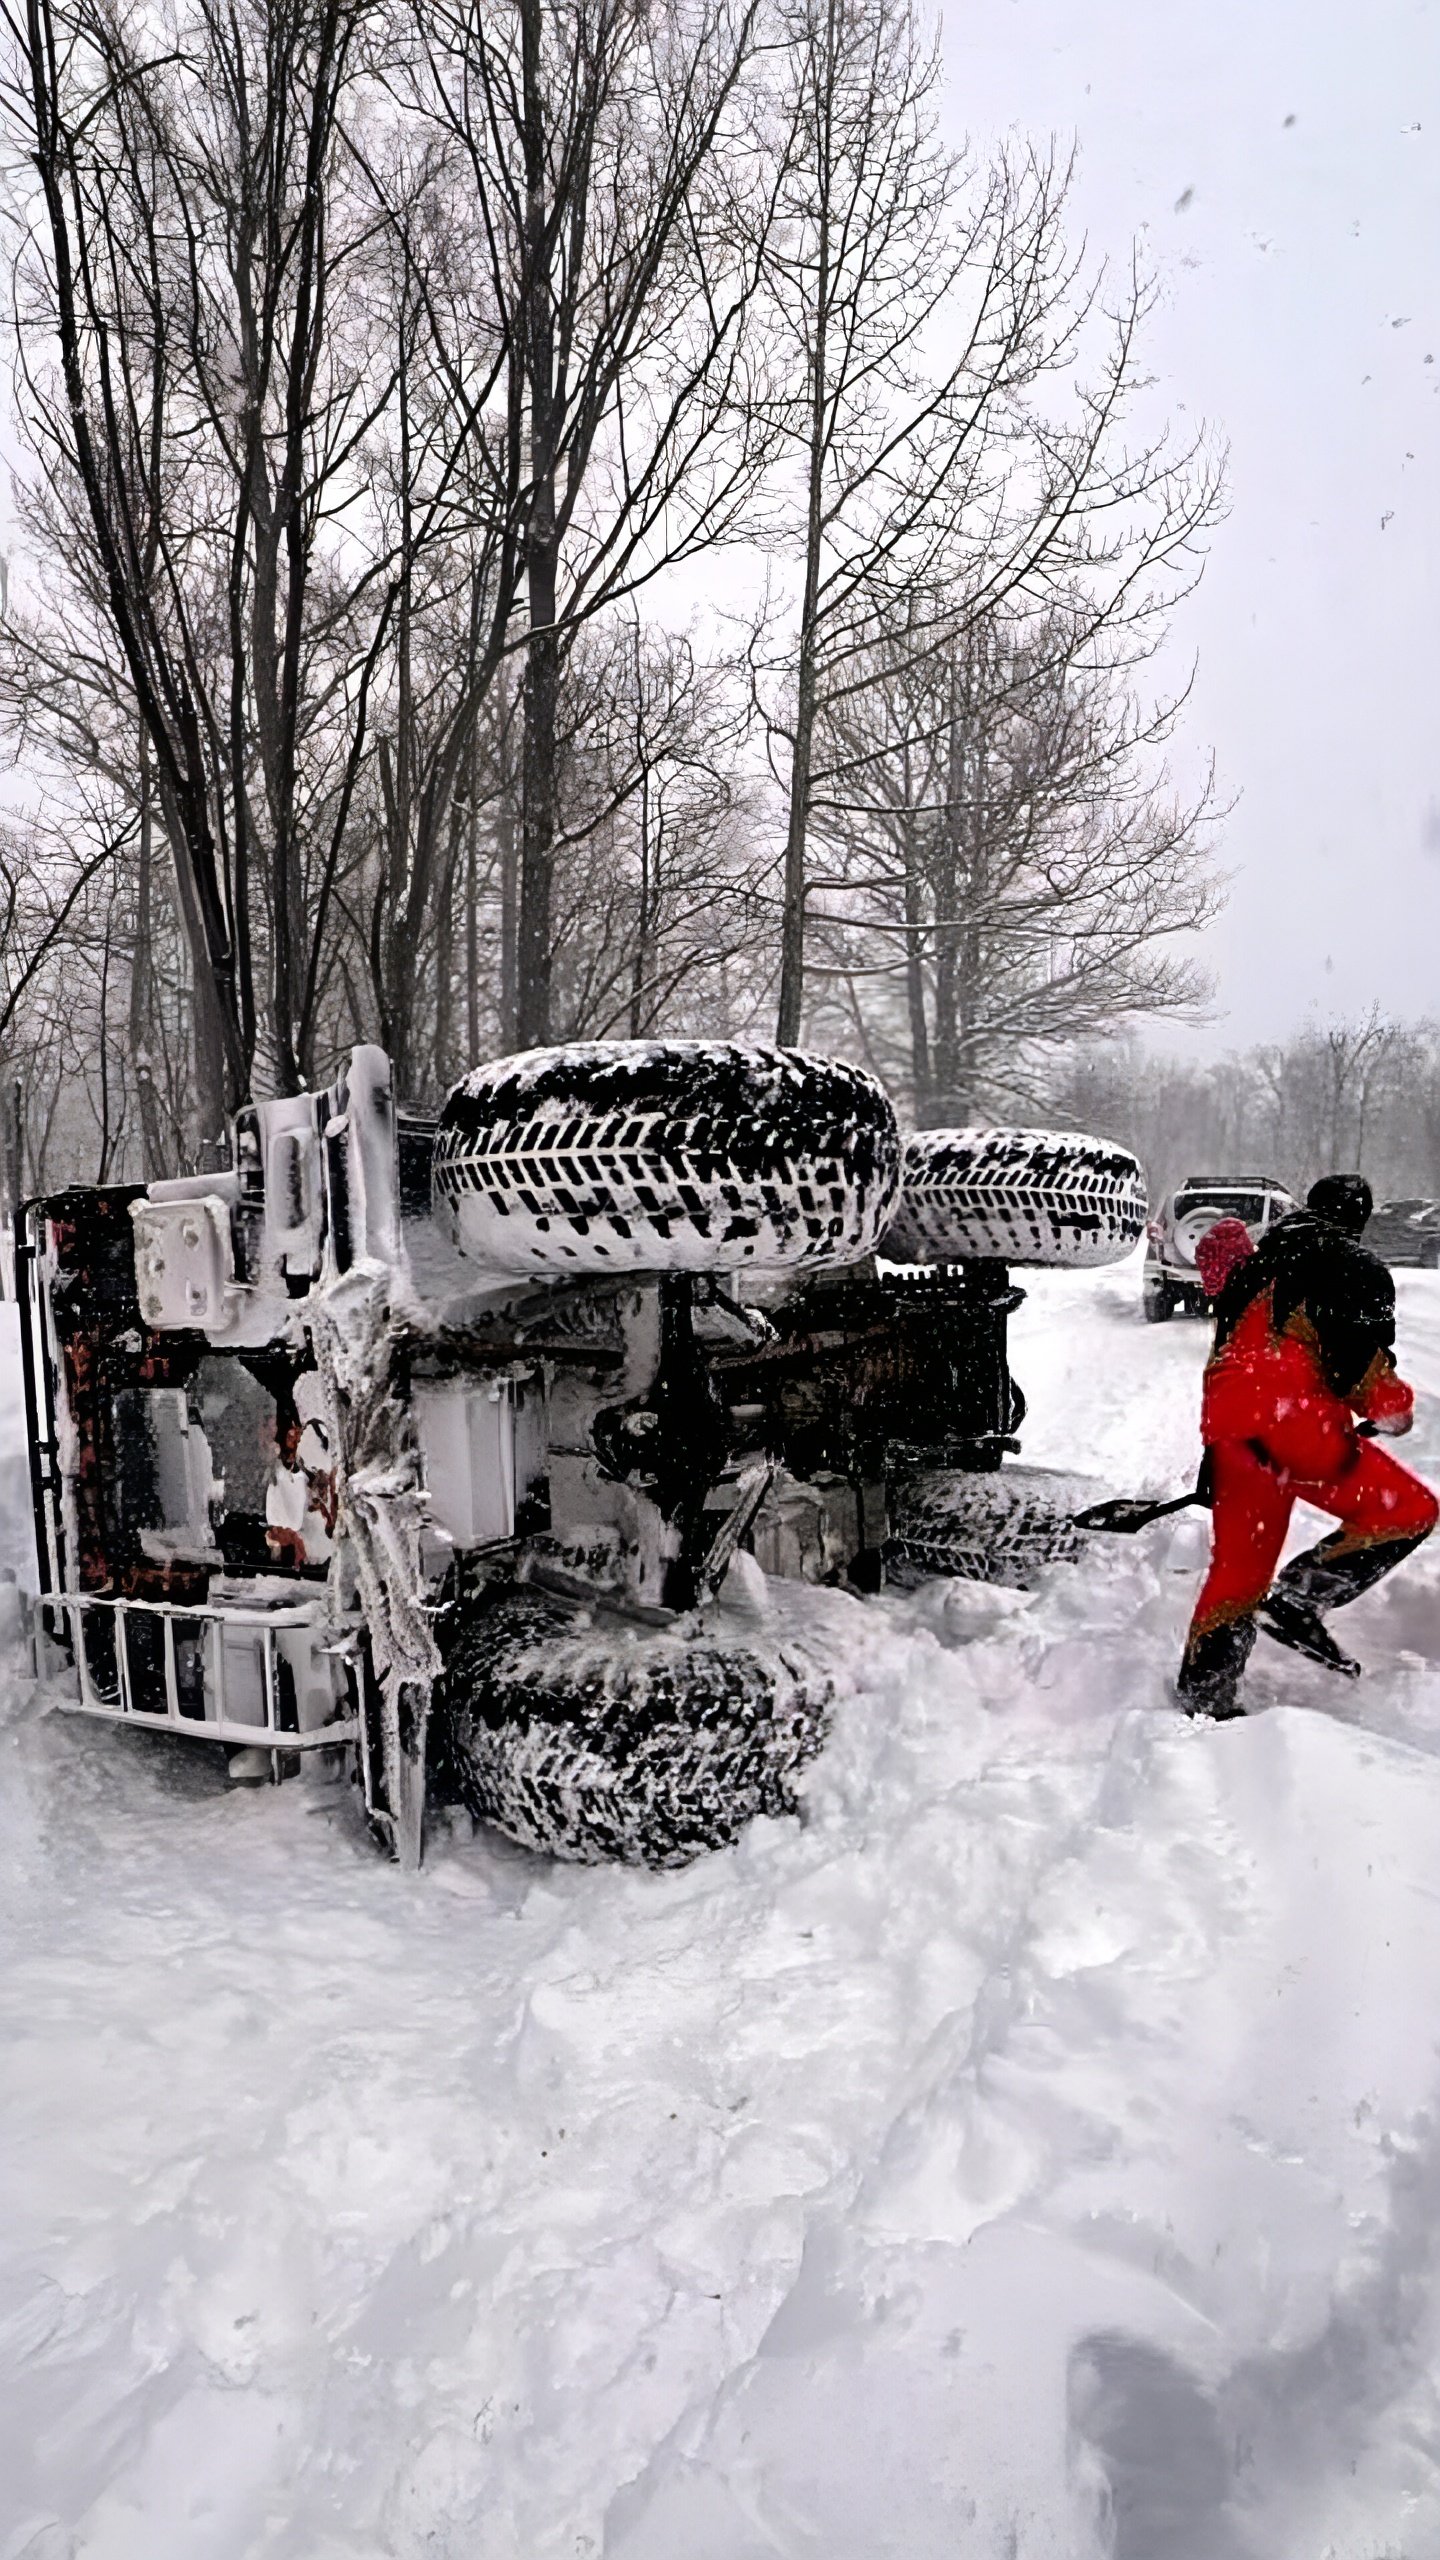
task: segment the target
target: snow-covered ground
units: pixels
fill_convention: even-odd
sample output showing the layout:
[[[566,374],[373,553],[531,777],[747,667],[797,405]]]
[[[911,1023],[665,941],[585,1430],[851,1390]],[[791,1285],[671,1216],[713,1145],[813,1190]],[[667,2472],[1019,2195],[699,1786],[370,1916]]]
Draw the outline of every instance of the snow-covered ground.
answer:
[[[1189,1518],[1107,1544],[1024,1600],[953,1585],[876,1603],[781,1595],[827,1629],[851,1683],[800,1823],[761,1824],[737,1850],[670,1877],[546,1868],[492,1839],[442,1836],[413,1881],[375,1860],[346,1801],[303,1788],[228,1795],[202,1754],[57,1718],[14,1669],[0,1741],[0,2560],[1003,2560],[1434,2560],[1440,2545],[1440,1554],[1422,1554],[1348,1621],[1371,1675],[1349,1690],[1276,1650],[1256,1657],[1249,1722],[1194,1728],[1166,1703],[1204,1528]],[[1202,1329],[1142,1326],[1136,1272],[1034,1279],[1012,1348],[1033,1411],[1024,1454],[1138,1490],[1179,1486],[1190,1471]],[[1423,1389],[1415,1461],[1440,1477],[1440,1278],[1400,1277],[1403,1364]],[[0,1420],[0,1533],[18,1562],[25,1515],[12,1356]]]

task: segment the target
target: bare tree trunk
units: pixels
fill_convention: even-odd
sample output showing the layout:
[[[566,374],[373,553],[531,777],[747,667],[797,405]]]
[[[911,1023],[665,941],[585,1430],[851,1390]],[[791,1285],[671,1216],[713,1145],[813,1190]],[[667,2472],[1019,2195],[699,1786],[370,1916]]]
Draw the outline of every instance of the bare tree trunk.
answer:
[[[526,652],[517,943],[516,1041],[521,1049],[545,1043],[550,1032],[552,909],[556,796],[556,727],[558,696],[558,654],[554,622],[556,587],[554,554],[552,549],[532,559],[528,580],[532,632]]]
[[[520,783],[515,754],[514,706],[507,682],[502,680],[499,698],[496,822],[500,911],[500,1038],[503,1051],[518,1046],[519,922],[520,853],[518,827]],[[472,1047],[478,1060],[478,1011],[472,1014]],[[474,1000],[478,1008],[478,986]],[[473,895],[478,898],[478,881]]]
[[[113,903],[107,906],[103,931],[99,991],[98,1036],[98,1065],[100,1096],[98,1116],[100,1143],[95,1181],[102,1185],[109,1180],[112,1149],[109,996],[110,973],[113,950]]]
[[[143,1167],[147,1180],[161,1177],[167,1170],[150,1046],[154,1035],[153,894],[153,779],[148,738],[142,728],[138,742],[140,786],[139,837],[137,867],[135,939],[131,968],[128,1041],[137,1084]]]
[[[960,960],[957,996],[953,1110],[968,1120],[974,1095],[976,1047],[984,1010],[990,873],[987,802],[989,733],[985,713],[987,698],[983,669],[979,682],[974,680],[975,652],[968,654],[971,698],[979,697],[979,715],[972,720],[973,744],[967,773],[962,763],[959,789],[968,796],[969,806],[958,813],[957,826],[968,841],[968,857],[961,866],[966,913],[958,921]]]
[[[413,893],[412,868],[422,857],[413,840],[412,776],[414,757],[413,628],[413,534],[408,362],[404,342],[407,313],[402,307],[400,360],[398,365],[401,558],[397,615],[397,686],[393,825],[392,924],[408,940],[423,911]],[[393,1062],[396,1092],[406,1097],[415,1089],[414,1026],[419,983],[418,954],[413,945],[399,952],[391,987]]]
[[[924,1126],[931,1117],[933,1106],[933,1080],[926,1010],[923,947],[923,873],[917,860],[912,821],[904,830],[905,989],[910,1039],[913,1106],[917,1122]]]
[[[958,837],[962,822],[966,772],[964,712],[960,701],[956,667],[951,663],[947,708],[945,805],[942,812],[934,872],[935,947],[934,994],[934,1105],[938,1118],[949,1119],[954,1115],[958,1087],[959,895],[960,866]]]
[[[454,923],[454,903],[460,868],[460,850],[464,811],[457,806],[452,812],[449,851],[435,918],[435,984],[432,1077],[436,1089],[443,1089],[452,1078],[454,1041],[453,1021]]]
[[[551,236],[546,203],[547,116],[542,57],[543,0],[520,0],[526,197],[522,321],[530,395],[531,507],[524,552],[529,626],[524,673],[521,830],[517,944],[516,1038],[521,1048],[544,1044],[550,1033],[551,918],[557,789],[556,734],[559,671],[557,626],[558,550],[553,416],[555,363]]]
[[[1342,1052],[1332,1039],[1330,1050],[1330,1089],[1328,1123],[1328,1169],[1335,1169],[1341,1163],[1340,1142],[1341,1119],[1346,1078]]]
[[[471,744],[470,779],[466,832],[466,999],[467,1065],[472,1067],[480,1062],[478,924],[478,821],[479,755],[478,738]],[[503,1037],[508,1042],[509,1003],[504,1000],[506,1027]]]
[[[780,1045],[793,1046],[800,1036],[804,996],[806,881],[806,853],[816,700],[813,626],[808,633],[802,631],[791,775],[783,893],[780,984],[775,1038]]]
[[[639,867],[635,945],[631,971],[629,1029],[631,1038],[639,1039],[647,1026],[645,1020],[646,991],[651,978],[651,912],[652,890],[651,834],[651,771],[646,730],[644,673],[638,620],[634,629],[635,753],[640,772]]]
[[[162,778],[158,791],[173,859],[173,871],[191,982],[197,1135],[201,1144],[220,1141],[231,1110],[241,1094],[233,1079],[226,1009],[214,969],[203,964],[207,946],[189,862],[176,849],[176,834]]]
[[[18,1077],[7,1088],[11,1107],[5,1114],[5,1148],[7,1205],[12,1215],[26,1196],[26,1115],[23,1083]]]
[[[830,224],[830,120],[833,109],[834,54],[837,0],[827,0],[825,51],[818,87],[817,119],[825,135],[817,167],[818,211],[813,329],[810,357],[805,569],[798,640],[797,682],[782,909],[781,967],[776,1036],[779,1045],[792,1045],[800,1038],[804,996],[806,857],[816,706],[819,597],[824,532],[825,465],[833,428],[829,422]]]

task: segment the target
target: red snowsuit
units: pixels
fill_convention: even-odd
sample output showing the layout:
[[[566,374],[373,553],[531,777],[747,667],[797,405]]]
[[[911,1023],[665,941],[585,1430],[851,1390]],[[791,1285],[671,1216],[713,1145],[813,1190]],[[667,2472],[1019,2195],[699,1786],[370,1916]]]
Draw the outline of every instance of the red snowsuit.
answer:
[[[1440,1506],[1427,1486],[1373,1441],[1356,1436],[1356,1415],[1383,1427],[1405,1424],[1413,1409],[1413,1392],[1396,1374],[1388,1353],[1378,1353],[1347,1401],[1328,1386],[1303,1315],[1276,1332],[1269,1288],[1252,1302],[1206,1368],[1201,1431],[1211,1461],[1212,1561],[1192,1619],[1190,1641],[1253,1610],[1270,1586],[1297,1498],[1335,1517],[1343,1527],[1324,1552],[1332,1562],[1371,1546],[1421,1538],[1436,1526]]]

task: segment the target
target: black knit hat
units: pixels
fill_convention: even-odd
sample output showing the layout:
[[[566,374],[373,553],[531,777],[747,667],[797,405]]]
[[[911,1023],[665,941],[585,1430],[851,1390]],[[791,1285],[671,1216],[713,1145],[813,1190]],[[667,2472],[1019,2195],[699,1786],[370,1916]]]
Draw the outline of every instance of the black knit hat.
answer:
[[[1323,1218],[1352,1237],[1360,1237],[1374,1207],[1370,1184],[1359,1174],[1334,1174],[1317,1180],[1307,1195],[1306,1207],[1313,1214]]]

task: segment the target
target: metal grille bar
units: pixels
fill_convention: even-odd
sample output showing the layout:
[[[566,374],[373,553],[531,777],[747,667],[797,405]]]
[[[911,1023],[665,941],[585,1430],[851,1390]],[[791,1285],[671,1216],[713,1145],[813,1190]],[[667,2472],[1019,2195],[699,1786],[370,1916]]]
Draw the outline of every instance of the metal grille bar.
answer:
[[[271,1609],[129,1600],[109,1595],[51,1592],[39,1602],[44,1618],[63,1617],[77,1673],[78,1697],[58,1701],[60,1711],[195,1738],[293,1754],[355,1741],[359,1728],[358,1714],[342,1712],[308,1731],[286,1730],[279,1722],[280,1686],[277,1674],[277,1635],[286,1628],[314,1628],[316,1613],[304,1604]],[[261,1636],[262,1716],[257,1722],[232,1719],[227,1712],[224,1628],[253,1628]],[[193,1628],[211,1624],[219,1630],[212,1650],[216,1714],[184,1712],[176,1651],[177,1621]],[[164,1711],[140,1705],[130,1648],[130,1619],[157,1620],[163,1629]],[[115,1622],[115,1690],[112,1696],[99,1684],[85,1639],[85,1613],[109,1611]]]

